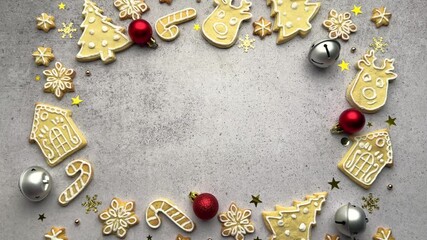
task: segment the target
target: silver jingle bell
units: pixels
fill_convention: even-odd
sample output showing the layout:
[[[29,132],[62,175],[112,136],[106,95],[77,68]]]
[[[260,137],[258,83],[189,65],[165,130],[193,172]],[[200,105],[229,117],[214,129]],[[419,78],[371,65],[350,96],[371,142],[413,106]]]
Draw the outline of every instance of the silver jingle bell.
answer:
[[[326,39],[324,40],[320,40],[313,43],[310,50],[309,55],[309,61],[314,65],[317,67],[322,68],[326,68],[334,64],[338,58],[339,58],[340,54],[341,47],[339,42],[335,40]]]
[[[335,218],[335,223],[338,231],[344,235],[352,238],[365,230],[368,220],[364,211],[359,207],[352,205],[349,203],[342,206],[336,211]]]
[[[36,166],[32,166],[23,172],[20,177],[19,183],[19,187],[21,192],[28,200],[36,202],[40,201],[47,197],[51,190],[53,182],[50,174],[44,169],[40,167]]]

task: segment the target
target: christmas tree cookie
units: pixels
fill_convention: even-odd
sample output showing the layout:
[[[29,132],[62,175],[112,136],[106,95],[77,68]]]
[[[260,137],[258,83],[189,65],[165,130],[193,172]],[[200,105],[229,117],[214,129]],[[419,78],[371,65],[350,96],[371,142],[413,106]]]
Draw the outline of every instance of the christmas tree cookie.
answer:
[[[269,239],[272,240],[292,240],[301,239],[310,240],[310,230],[312,226],[316,224],[316,218],[317,212],[320,212],[322,205],[326,199],[327,194],[325,191],[306,196],[306,200],[302,201],[294,201],[293,206],[289,207],[276,206],[276,210],[268,212],[267,211],[262,213],[265,225],[272,234]]]
[[[83,32],[77,44],[82,47],[76,57],[78,61],[92,61],[100,59],[105,63],[110,63],[116,60],[115,52],[123,51],[132,45],[131,40],[125,34],[125,28],[117,26],[111,23],[111,19],[101,14],[104,12],[96,6],[96,4],[89,0],[85,0],[84,4],[83,15],[85,18],[81,26]]]

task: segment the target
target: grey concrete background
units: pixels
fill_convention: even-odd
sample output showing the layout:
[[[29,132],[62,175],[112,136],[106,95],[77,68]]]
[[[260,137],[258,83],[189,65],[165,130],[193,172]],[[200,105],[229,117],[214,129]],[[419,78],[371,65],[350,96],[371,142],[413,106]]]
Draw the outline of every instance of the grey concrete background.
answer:
[[[323,239],[324,233],[334,233],[333,216],[337,207],[350,202],[361,206],[361,198],[371,192],[380,198],[380,210],[368,215],[370,222],[361,239],[370,239],[378,226],[392,227],[396,239],[426,239],[426,154],[427,84],[425,27],[427,6],[425,0],[399,1],[348,1],[338,0],[322,1],[321,10],[313,21],[313,31],[304,39],[298,38],[276,47],[274,34],[262,41],[256,37],[255,49],[246,54],[236,46],[223,51],[210,45],[192,28],[194,23],[201,23],[214,8],[210,1],[174,1],[171,6],[159,4],[157,0],[146,0],[151,10],[142,16],[152,23],[161,16],[184,7],[194,7],[199,11],[196,21],[180,25],[181,36],[170,44],[159,40],[160,47],[156,51],[135,46],[119,54],[115,63],[105,66],[102,62],[80,63],[74,59],[79,49],[76,44],[81,33],[80,28],[73,39],[62,39],[56,30],[45,33],[35,29],[35,17],[44,11],[56,16],[56,24],[73,21],[77,29],[82,20],[81,11],[83,1],[63,0],[67,5],[65,12],[57,9],[58,0],[17,1],[5,0],[0,2],[2,20],[0,36],[1,45],[0,122],[1,141],[0,154],[1,192],[0,239],[41,239],[52,225],[65,226],[70,239],[102,239],[101,224],[94,213],[86,214],[81,204],[86,194],[98,194],[103,203],[99,209],[104,210],[113,196],[136,201],[136,212],[142,222],[128,231],[127,239],[145,239],[150,233],[154,240],[174,239],[180,230],[166,219],[158,230],[149,229],[143,218],[148,202],[160,197],[171,199],[196,221],[197,228],[190,236],[195,240],[221,239],[219,221],[200,222],[193,214],[187,195],[192,190],[215,193],[220,202],[220,211],[225,211],[233,200],[241,207],[252,209],[256,232],[246,237],[267,239],[268,234],[261,217],[262,210],[272,210],[275,204],[288,205],[310,193],[329,190],[328,182],[334,177],[341,182],[339,190],[332,190],[312,232],[312,239]],[[390,85],[388,102],[380,112],[366,117],[373,125],[372,130],[386,127],[385,121],[388,115],[397,117],[397,126],[391,129],[395,166],[385,169],[369,191],[360,188],[337,169],[336,164],[348,149],[340,144],[340,136],[333,136],[328,132],[341,111],[349,107],[344,97],[346,86],[356,74],[354,67],[342,73],[336,65],[323,71],[309,65],[306,54],[312,41],[327,37],[327,31],[320,26],[330,10],[351,11],[353,4],[362,5],[363,14],[353,18],[359,29],[342,48],[342,58],[354,65],[376,36],[382,36],[389,44],[388,52],[377,56],[395,58],[398,79]],[[34,105],[37,100],[73,110],[74,120],[87,137],[88,146],[53,169],[47,166],[38,147],[28,143]],[[57,60],[77,71],[75,80],[76,92],[67,94],[60,102],[51,94],[42,93],[44,78],[38,82],[33,79],[46,68],[35,66],[31,54],[39,45],[52,46]],[[74,180],[65,175],[64,167],[70,160],[80,157],[89,159],[95,165],[95,178],[88,188],[67,207],[60,207],[56,196]],[[31,164],[49,168],[55,182],[51,195],[41,203],[30,203],[21,196],[17,184],[20,173]],[[378,29],[369,21],[371,9],[386,5],[393,14],[391,26]],[[118,25],[127,26],[130,21],[120,21],[111,0],[97,2]],[[270,12],[264,1],[253,1],[253,21],[261,16],[268,17]],[[256,208],[249,203],[251,194],[261,194],[262,203]],[[71,98],[80,95],[84,102],[80,107],[71,106]],[[253,32],[251,24],[247,21],[241,28],[240,35]],[[37,220],[41,212],[48,218],[41,222]],[[88,68],[93,74],[87,78],[84,73]],[[352,46],[358,48],[355,54],[349,53]],[[386,187],[388,183],[395,185],[391,192]],[[80,226],[73,225],[76,218],[81,220]]]

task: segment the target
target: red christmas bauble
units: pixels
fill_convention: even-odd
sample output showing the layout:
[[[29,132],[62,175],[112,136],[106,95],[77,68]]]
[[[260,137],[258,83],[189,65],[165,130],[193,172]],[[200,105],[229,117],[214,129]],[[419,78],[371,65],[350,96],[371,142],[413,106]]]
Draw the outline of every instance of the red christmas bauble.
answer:
[[[365,124],[365,118],[364,114],[359,111],[355,109],[351,108],[346,110],[342,112],[339,118],[339,126],[344,132],[349,134],[353,134],[360,131],[364,126]]]
[[[130,24],[128,30],[129,35],[133,42],[139,45],[144,45],[150,42],[152,37],[153,32],[152,29],[151,25],[146,21],[142,19],[136,19],[138,20],[133,20]]]
[[[196,216],[201,219],[203,220],[207,220],[211,219],[216,216],[217,212],[218,212],[219,206],[218,202],[215,196],[211,194],[207,193],[203,193],[198,195],[197,196],[193,201],[193,210]]]

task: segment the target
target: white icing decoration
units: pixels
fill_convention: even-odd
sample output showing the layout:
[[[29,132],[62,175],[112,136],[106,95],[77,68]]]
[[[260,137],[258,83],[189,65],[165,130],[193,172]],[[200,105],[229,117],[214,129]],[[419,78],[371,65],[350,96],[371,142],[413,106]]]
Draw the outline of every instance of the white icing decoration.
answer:
[[[95,32],[92,28],[90,31],[89,29],[89,34],[92,35],[94,35]]]
[[[101,32],[105,32],[104,33],[108,31],[108,27],[106,26],[102,26],[101,30],[103,31]]]
[[[66,174],[71,177],[75,175],[80,172],[80,174],[76,180],[60,194],[58,200],[61,205],[66,206],[70,202],[82,192],[92,179],[93,173],[92,165],[88,161],[77,159],[68,164],[66,167]]]
[[[307,228],[305,224],[303,223],[301,223],[299,227],[299,230],[302,232],[304,232],[306,229]]]
[[[94,23],[96,19],[94,18],[96,17],[90,17],[88,21],[90,22],[88,23]]]
[[[88,47],[91,49],[95,48],[95,43],[93,42],[89,42]]]
[[[290,236],[290,230],[285,230],[285,234],[286,236]]]
[[[303,210],[303,213],[306,214],[309,212],[308,208],[306,206]]]
[[[287,23],[285,24],[287,28],[291,28],[293,25],[291,21],[287,21],[289,22],[285,22]]]
[[[105,47],[108,45],[108,41],[107,40],[103,40],[101,44],[104,48]]]
[[[319,204],[316,202],[315,202],[312,204],[316,207],[318,207]]]
[[[238,21],[239,20],[235,17],[233,17],[229,20],[229,24],[232,26],[236,25]]]
[[[278,226],[284,226],[284,221],[282,220],[280,220],[277,222]]]
[[[43,236],[46,238],[52,240],[63,240],[62,238],[58,238],[59,235],[63,233],[62,232],[64,231],[60,230],[57,232],[54,231],[56,230],[52,228],[51,230],[51,234],[47,234]]]
[[[296,214],[292,214],[291,217],[292,219],[296,219]]]
[[[297,2],[293,2],[291,5],[291,8],[295,10],[297,9],[298,5],[298,3]]]
[[[166,200],[156,200],[151,202],[148,207],[146,211],[146,221],[149,227],[156,228],[160,227],[161,223],[161,219],[158,214],[161,212],[167,216],[173,223],[179,227],[184,231],[191,232],[195,229],[195,225],[192,220],[179,209],[174,205],[170,202]]]
[[[113,40],[116,41],[118,41],[120,38],[120,36],[116,34],[113,36]]]
[[[370,87],[365,87],[362,89],[362,93],[363,97],[364,97],[369,100],[372,100],[377,98],[376,90],[374,88]]]

